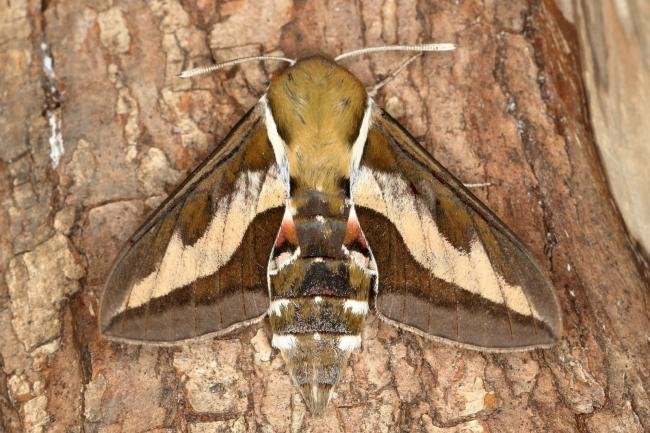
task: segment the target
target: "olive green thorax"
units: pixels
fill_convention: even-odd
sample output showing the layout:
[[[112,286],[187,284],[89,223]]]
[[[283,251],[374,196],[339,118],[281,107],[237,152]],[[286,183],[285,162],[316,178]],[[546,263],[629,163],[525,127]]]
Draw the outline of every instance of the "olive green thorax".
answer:
[[[351,150],[360,128],[367,102],[367,95],[364,85],[351,73],[331,60],[321,56],[315,56],[301,60],[273,79],[267,93],[269,104],[280,135],[286,143],[289,169],[292,179],[292,198],[299,202],[293,204],[300,206],[300,191],[318,191],[328,196],[331,206],[341,205],[340,201],[350,175]]]

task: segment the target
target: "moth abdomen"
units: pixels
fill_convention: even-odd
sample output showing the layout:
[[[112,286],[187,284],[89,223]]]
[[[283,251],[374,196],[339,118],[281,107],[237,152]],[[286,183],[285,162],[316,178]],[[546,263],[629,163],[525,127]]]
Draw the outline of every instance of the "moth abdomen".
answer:
[[[345,190],[340,187],[345,187],[345,182],[337,182],[337,185],[332,185],[333,191],[329,193],[325,193],[317,190],[311,189],[294,194],[292,198],[296,205],[296,215],[302,218],[318,218],[338,219],[343,217],[344,206],[346,195]]]
[[[272,345],[280,350],[292,378],[312,413],[321,413],[330,399],[332,390],[336,384],[351,352],[360,346],[362,325],[368,312],[368,299],[374,276],[362,268],[351,251],[357,251],[350,241],[358,237],[357,233],[350,234],[350,228],[358,226],[349,222],[349,211],[334,216],[308,215],[299,212],[294,215],[286,214],[275,247],[280,253],[273,252],[269,267],[269,286],[271,298],[269,317],[273,332]]]
[[[302,334],[285,336],[281,338],[274,335],[273,342],[274,347],[279,348],[283,356],[293,382],[299,390],[309,410],[316,415],[321,414],[330,400],[332,391],[336,385],[352,350],[360,346],[360,336],[340,336],[336,334],[315,334]]]
[[[330,296],[342,298],[356,298],[358,292],[370,290],[370,282],[354,277],[357,271],[350,266],[350,258],[342,259],[334,259],[319,257],[313,257],[305,259],[296,258],[291,264],[269,272],[270,278],[270,290],[273,298],[295,298],[303,296]]]
[[[273,332],[272,345],[281,351],[293,381],[298,388],[312,413],[319,414],[326,406],[331,396],[331,392],[337,382],[351,352],[361,345],[361,331],[368,308],[367,296],[363,299],[352,299],[327,296],[304,296],[296,298],[276,298],[271,303],[269,314]]]
[[[368,303],[366,299],[358,300],[343,298],[314,296],[312,297],[288,298],[275,299],[271,302],[270,313],[271,326],[276,334],[293,334],[326,333],[346,335],[360,334],[365,316],[368,310]]]
[[[325,217],[321,215],[317,215],[313,217],[295,217],[294,221],[297,235],[300,240],[301,256],[303,258],[317,257],[335,259],[345,259],[345,255],[341,247],[345,237],[347,225],[347,219],[340,218]]]

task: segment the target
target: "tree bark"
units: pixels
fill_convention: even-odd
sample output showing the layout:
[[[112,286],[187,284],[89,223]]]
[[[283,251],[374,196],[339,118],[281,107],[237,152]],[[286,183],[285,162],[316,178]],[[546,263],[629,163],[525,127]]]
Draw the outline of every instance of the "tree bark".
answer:
[[[162,0],[151,1],[7,0],[0,3],[0,200],[0,356],[0,431],[17,432],[326,432],[521,432],[640,432],[650,430],[648,279],[608,189],[588,118],[575,29],[550,0],[434,2],[278,1],[274,2]],[[454,348],[399,331],[371,316],[365,327],[362,350],[353,356],[324,418],[310,418],[290,381],[280,357],[270,346],[267,322],[227,337],[162,349],[110,343],[98,337],[96,314],[103,281],[120,247],[147,215],[216,144],[259,97],[277,64],[249,64],[189,81],[175,76],[186,67],[252,54],[271,53],[294,57],[318,50],[331,55],[363,46],[424,41],[457,42],[460,48],[452,54],[426,54],[381,91],[377,98],[435,157],[466,183],[489,182],[491,186],[474,190],[528,245],[552,278],[564,315],[564,337],[554,349],[512,354],[487,354]],[[404,56],[388,53],[345,62],[368,85],[382,79]]]
[[[589,111],[596,141],[614,198],[632,237],[639,242],[642,251],[650,252],[650,200],[641,200],[637,198],[650,196],[650,171],[647,166],[650,156],[650,147],[647,139],[650,134],[650,125],[646,120],[650,114],[650,25],[650,3],[644,0],[604,1],[592,2],[573,0],[558,0],[567,19],[575,24],[580,42],[584,82],[587,90]]]

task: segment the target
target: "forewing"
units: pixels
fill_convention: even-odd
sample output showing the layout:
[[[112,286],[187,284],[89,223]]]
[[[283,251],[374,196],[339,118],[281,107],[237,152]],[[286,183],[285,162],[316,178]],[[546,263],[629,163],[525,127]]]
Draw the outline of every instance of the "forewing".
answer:
[[[117,260],[107,280],[101,302],[99,324],[103,336],[120,340],[157,343],[172,342],[213,333],[225,333],[236,327],[262,318],[269,305],[266,271],[268,260],[282,217],[287,188],[281,179],[258,107],[249,112],[231,132],[224,142],[153,214],[129,241]]]
[[[352,196],[360,223],[373,254],[378,271],[378,283],[375,306],[380,317],[403,328],[431,337],[440,337],[470,347],[495,350],[514,350],[550,346],[561,335],[561,316],[551,283],[519,240],[496,216],[423,149],[383,110],[374,107],[373,121],[358,172],[353,175]]]

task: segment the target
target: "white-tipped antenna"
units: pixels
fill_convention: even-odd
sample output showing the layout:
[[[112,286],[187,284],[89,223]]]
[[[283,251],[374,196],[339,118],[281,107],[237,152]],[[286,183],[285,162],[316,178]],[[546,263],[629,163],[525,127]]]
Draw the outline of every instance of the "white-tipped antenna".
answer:
[[[267,60],[288,62],[291,65],[295,64],[295,60],[283,57],[275,56],[253,56],[249,57],[239,58],[208,66],[199,67],[182,71],[178,76],[181,78],[186,78],[206,74],[214,71],[220,69],[251,61],[265,61]]]
[[[371,47],[355,50],[341,54],[334,59],[337,61],[354,56],[358,56],[370,53],[390,51],[406,51],[404,52],[413,51],[425,52],[440,51],[451,51],[456,49],[456,44],[452,43],[429,43],[431,44],[407,45],[394,45]]]

